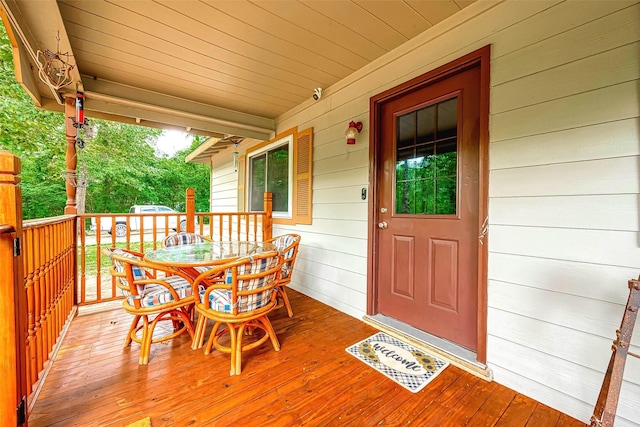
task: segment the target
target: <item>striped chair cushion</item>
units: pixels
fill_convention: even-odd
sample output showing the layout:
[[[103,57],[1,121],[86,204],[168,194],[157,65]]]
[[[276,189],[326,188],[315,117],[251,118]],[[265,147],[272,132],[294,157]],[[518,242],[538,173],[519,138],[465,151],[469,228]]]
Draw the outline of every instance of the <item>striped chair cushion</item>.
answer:
[[[270,302],[273,290],[274,289],[270,289],[267,291],[238,298],[238,313],[249,312],[261,308]],[[215,311],[227,313],[232,313],[233,309],[231,290],[226,290],[218,289],[211,292],[209,296],[209,308]],[[200,289],[200,299],[203,303],[204,289]]]
[[[255,310],[264,306],[270,302],[273,291],[273,288],[258,293],[244,296],[239,296],[237,303],[239,313],[248,312]],[[218,289],[211,292],[209,296],[209,308],[216,311],[230,313],[233,311],[232,290]],[[264,272],[275,267],[278,263],[278,257],[271,257],[238,266],[238,275],[256,274]],[[276,278],[276,272],[263,277],[249,280],[238,280],[238,291],[256,289],[271,284]],[[225,275],[225,282],[228,284],[232,283],[232,269],[228,269]],[[200,302],[204,303],[205,288],[200,286],[199,293]]]
[[[279,236],[272,242],[279,252],[283,251],[287,247],[295,242],[296,238],[291,235],[287,234],[285,235]],[[290,250],[283,254],[285,259],[293,257],[294,250],[293,246]]]
[[[291,235],[287,234],[285,235],[279,236],[272,242],[279,252],[283,251],[287,247],[295,242],[296,238]],[[291,261],[285,261],[282,267],[281,278],[285,279],[289,277],[291,273]],[[289,250],[283,254],[285,260],[286,260],[292,257],[294,253],[294,246]]]
[[[201,243],[206,241],[202,236],[194,233],[181,232],[176,234],[169,236],[165,238],[164,243],[165,247],[177,246],[182,245]]]
[[[175,300],[170,291],[165,287],[161,285],[147,285],[144,291],[139,297],[141,306],[144,307],[149,307],[164,304]],[[181,300],[192,295],[192,287],[190,283],[184,279],[178,276],[170,276],[163,279],[166,282],[175,290]],[[136,298],[131,296],[128,299],[129,304],[133,305]]]
[[[113,263],[115,270],[120,273],[125,273],[125,267],[124,263],[117,259],[113,259],[112,255],[117,255],[126,258],[138,261],[141,261],[141,258],[135,255],[120,249],[114,249],[109,255]],[[134,280],[144,280],[147,276],[145,270],[141,267],[136,265],[132,265],[132,271]],[[125,277],[119,277],[120,282],[126,286],[130,287],[130,285]],[[145,285],[138,285],[138,293],[142,293],[145,289]],[[127,296],[129,293],[123,290],[123,294],[124,292]]]

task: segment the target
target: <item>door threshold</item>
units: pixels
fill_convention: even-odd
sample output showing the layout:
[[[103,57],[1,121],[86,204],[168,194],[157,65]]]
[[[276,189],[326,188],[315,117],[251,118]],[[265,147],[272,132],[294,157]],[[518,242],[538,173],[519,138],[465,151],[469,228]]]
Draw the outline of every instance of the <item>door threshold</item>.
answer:
[[[490,369],[485,365],[476,360],[476,353],[438,337],[427,333],[390,317],[381,314],[377,314],[372,316],[365,315],[362,321],[386,333],[399,339],[404,340],[419,348],[432,353],[437,356],[441,357],[457,367],[483,379],[488,381],[492,381],[492,374]]]

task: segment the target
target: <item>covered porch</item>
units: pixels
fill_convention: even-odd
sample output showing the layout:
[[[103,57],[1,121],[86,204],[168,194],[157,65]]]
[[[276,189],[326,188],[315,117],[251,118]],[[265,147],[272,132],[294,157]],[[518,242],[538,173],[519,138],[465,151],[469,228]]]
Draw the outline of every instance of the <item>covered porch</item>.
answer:
[[[374,327],[292,290],[290,296],[296,315],[290,319],[284,309],[269,315],[282,346],[278,353],[266,344],[248,354],[241,376],[228,376],[228,356],[217,352],[205,356],[201,350],[192,350],[188,336],[184,335],[167,344],[152,347],[150,365],[137,365],[138,349],[134,347],[122,348],[130,318],[121,309],[81,315],[73,320],[29,419],[29,426],[122,426],[149,417],[152,426],[232,426],[344,426],[407,425],[432,426],[551,426],[562,427],[585,426],[578,421],[495,382],[487,382],[451,364],[423,390],[414,394],[367,366],[344,350],[378,331]]]
[[[28,421],[37,425],[62,424],[72,414],[91,424],[89,408],[122,415],[114,424],[151,416],[155,423],[205,425],[213,419],[251,414],[291,415],[281,425],[340,423],[342,417],[354,425],[369,425],[364,411],[379,413],[372,422],[447,424],[553,425],[590,420],[628,293],[627,280],[638,277],[640,254],[639,82],[640,4],[636,1],[516,1],[510,0],[278,2],[152,1],[0,0],[1,17],[11,38],[17,79],[38,108],[64,112],[67,147],[65,216],[22,224],[18,168],[13,158],[1,163],[0,262],[4,324],[16,325],[4,338],[19,345],[4,347],[8,375],[17,379],[0,392],[16,397],[3,421]],[[122,350],[116,331],[127,323],[118,311],[76,317],[78,307],[86,304],[82,233],[75,233],[82,216],[76,210],[76,161],[83,130],[79,123],[78,99],[88,117],[190,132],[211,137],[189,157],[211,167],[210,221],[219,217],[220,235],[235,236],[224,228],[224,215],[259,215],[261,225],[252,238],[289,233],[302,235],[298,268],[291,285],[301,311],[293,318],[273,317],[284,348],[278,355],[264,347],[259,353],[267,369],[250,360],[246,377],[230,379],[211,364],[220,356],[192,353],[184,338],[152,350],[157,363],[141,368],[134,364],[136,349]],[[404,391],[350,358],[343,349],[375,330],[364,323],[380,315],[430,334],[429,320],[443,324],[445,340],[482,380],[452,366],[421,393],[404,398]],[[400,171],[428,173],[425,160],[439,154],[434,141],[431,154],[419,157],[418,125],[408,146],[397,129],[409,115],[437,117],[436,107],[450,113],[443,153],[449,156],[449,211],[404,211],[410,197],[395,199]],[[285,146],[291,156],[286,206],[273,215],[251,191],[251,163]],[[622,378],[616,426],[636,427],[640,418],[640,365],[633,359]],[[418,290],[437,293],[434,306],[466,315],[464,327],[459,328],[424,310],[420,298],[410,311],[384,305],[386,295]],[[56,88],[40,79],[39,53],[49,49],[70,53],[76,62],[68,71],[68,85]],[[430,215],[455,224],[463,211],[470,214],[461,239],[456,225],[441,237],[437,226],[409,236],[396,228],[398,217]],[[256,412],[242,385],[275,403]],[[421,267],[424,258],[440,269],[392,275],[401,266]],[[94,407],[91,392],[110,381],[108,394]],[[143,234],[126,235],[124,244],[148,247]],[[465,85],[434,87],[468,72]],[[186,362],[192,355],[199,364],[178,372],[172,361]],[[221,401],[194,396],[204,389],[218,391]],[[458,241],[469,245],[463,262],[456,264]],[[95,360],[95,369],[72,374],[74,359],[83,367]],[[79,386],[87,372],[97,372],[98,383]],[[317,358],[307,359],[311,340],[323,350]],[[98,282],[97,295],[115,289],[110,281]],[[131,381],[158,398],[134,395]],[[423,256],[407,256],[414,243],[423,245]],[[464,299],[453,287],[464,272]],[[165,388],[164,384],[185,376],[187,383]],[[344,137],[352,122],[360,129],[349,138]],[[115,214],[96,214],[115,226]],[[51,368],[51,377],[39,382],[40,371]],[[176,416],[163,404],[177,400]],[[638,354],[638,333],[628,346]],[[26,319],[19,307],[35,306]],[[111,361],[123,376],[110,375]],[[104,245],[121,243],[111,235]],[[389,107],[404,98],[412,103]],[[280,373],[278,362],[292,369]],[[411,155],[399,159],[410,144]],[[73,405],[58,413],[57,405]]]

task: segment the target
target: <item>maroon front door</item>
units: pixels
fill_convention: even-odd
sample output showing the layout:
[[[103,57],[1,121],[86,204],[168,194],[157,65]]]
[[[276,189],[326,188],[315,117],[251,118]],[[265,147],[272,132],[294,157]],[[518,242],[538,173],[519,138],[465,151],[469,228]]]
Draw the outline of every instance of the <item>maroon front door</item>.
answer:
[[[375,119],[378,123],[377,205],[374,217],[377,224],[377,308],[378,312],[475,351],[477,346],[478,315],[479,163],[480,68],[478,64],[413,90],[406,90],[399,96],[392,96],[382,102]]]

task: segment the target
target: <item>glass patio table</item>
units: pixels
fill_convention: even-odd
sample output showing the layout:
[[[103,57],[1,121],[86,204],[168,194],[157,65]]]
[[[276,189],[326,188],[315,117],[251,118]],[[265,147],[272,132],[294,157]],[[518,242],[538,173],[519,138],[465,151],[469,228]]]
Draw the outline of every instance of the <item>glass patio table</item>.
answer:
[[[193,244],[173,246],[145,252],[144,259],[151,262],[177,268],[183,271],[193,278],[203,271],[197,267],[209,267],[230,262],[242,257],[277,250],[276,246],[270,243],[239,241],[232,242],[208,242]]]

